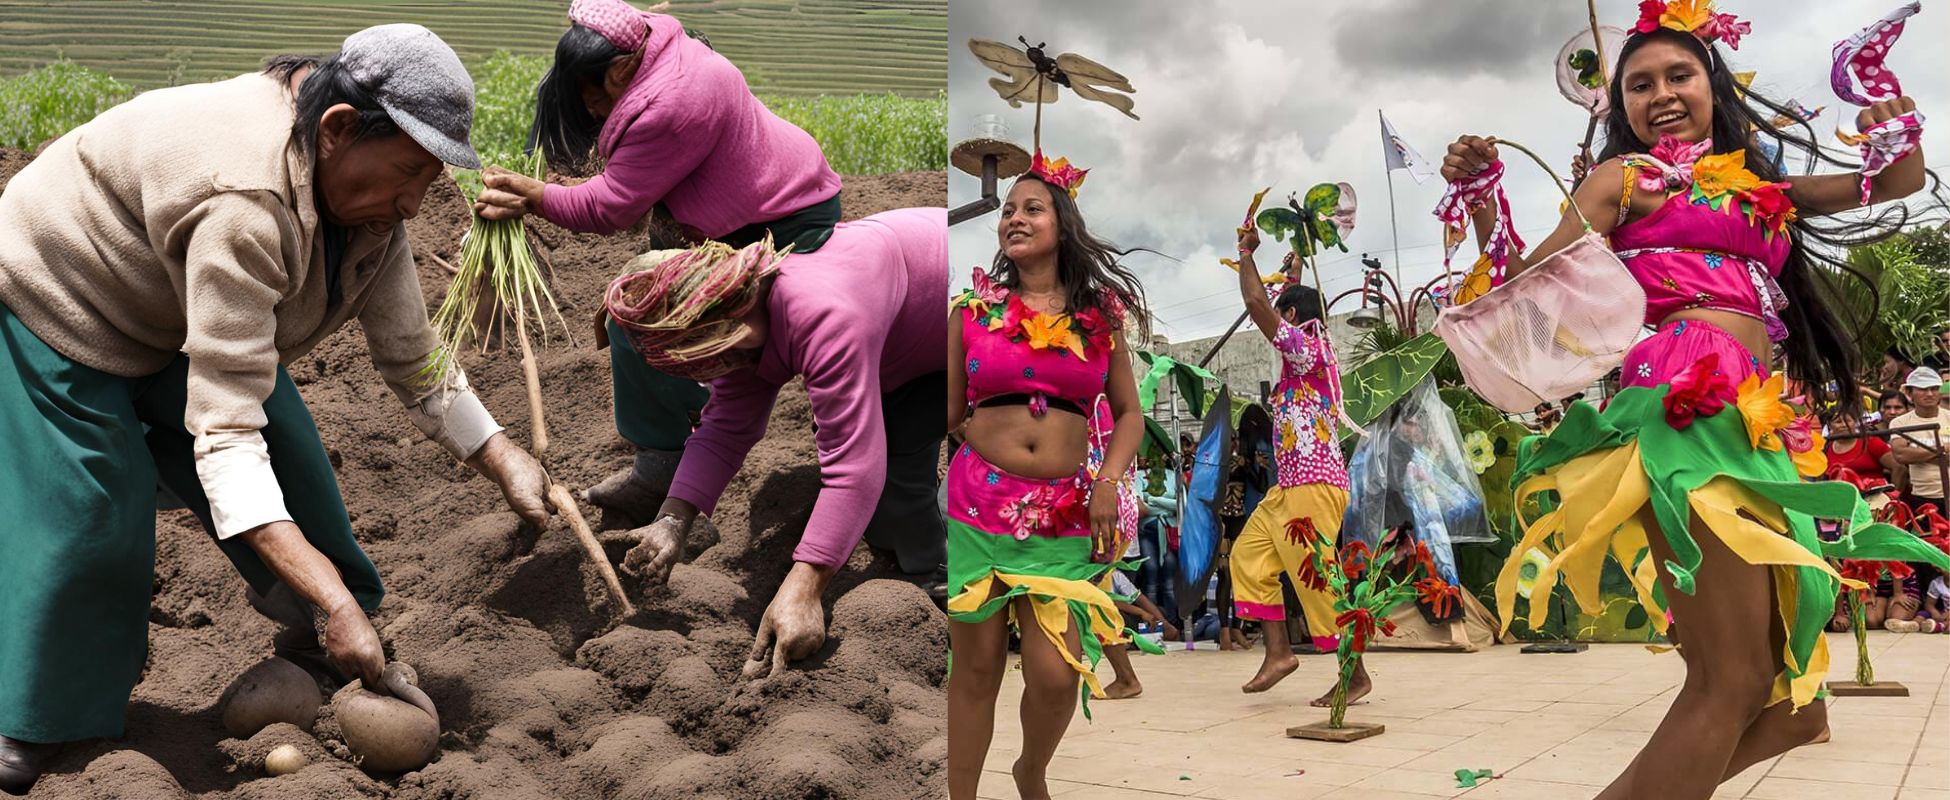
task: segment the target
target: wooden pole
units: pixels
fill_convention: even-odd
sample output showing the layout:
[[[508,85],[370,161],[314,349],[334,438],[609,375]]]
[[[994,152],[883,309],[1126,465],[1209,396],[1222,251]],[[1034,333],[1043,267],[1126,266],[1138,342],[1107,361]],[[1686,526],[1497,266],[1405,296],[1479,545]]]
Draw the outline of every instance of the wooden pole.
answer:
[[[537,364],[525,328],[525,313],[516,309],[517,334],[522,354],[521,361],[531,415],[531,443],[536,458],[542,462],[547,499],[557,512],[564,516],[586,555],[596,567],[612,598],[624,616],[634,615],[635,610],[605,552],[582,513],[573,493],[565,486],[554,481],[548,472],[546,452],[549,444]]]

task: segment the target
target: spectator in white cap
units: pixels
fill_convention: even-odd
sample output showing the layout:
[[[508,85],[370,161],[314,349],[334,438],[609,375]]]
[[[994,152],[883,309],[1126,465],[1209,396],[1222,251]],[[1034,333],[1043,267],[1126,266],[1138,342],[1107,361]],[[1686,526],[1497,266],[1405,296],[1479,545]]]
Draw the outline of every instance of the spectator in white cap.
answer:
[[[1945,447],[1918,444],[1917,440],[1927,443],[1935,442],[1927,430],[1906,435],[1894,434],[1890,436],[1891,448],[1898,462],[1908,466],[1909,482],[1909,499],[1913,506],[1925,501],[1937,505],[1940,511],[1950,511],[1944,507],[1943,464],[1950,463]],[[1889,426],[1894,429],[1923,425],[1936,425],[1945,445],[1950,445],[1950,418],[1940,413],[1943,379],[1938,372],[1928,367],[1917,367],[1909,373],[1902,386],[1914,410],[1893,420]]]
[[[416,377],[436,347],[404,229],[445,164],[479,167],[469,143],[474,87],[454,52],[433,33],[416,25],[386,25],[356,33],[330,58],[278,57],[258,74],[143,93],[59,138],[14,178],[0,199],[0,464],[0,766],[0,792],[26,793],[59,743],[122,734],[125,705],[144,666],[154,556],[155,488],[160,481],[196,514],[247,583],[252,605],[284,626],[274,652],[331,681],[378,678],[385,654],[366,614],[381,601],[381,580],[356,541],[316,426],[285,369],[353,318],[363,326],[373,363],[426,436],[497,484],[515,510],[534,525],[548,520],[539,465],[505,437],[457,370],[429,382]],[[311,620],[315,609],[328,617],[321,646]]]

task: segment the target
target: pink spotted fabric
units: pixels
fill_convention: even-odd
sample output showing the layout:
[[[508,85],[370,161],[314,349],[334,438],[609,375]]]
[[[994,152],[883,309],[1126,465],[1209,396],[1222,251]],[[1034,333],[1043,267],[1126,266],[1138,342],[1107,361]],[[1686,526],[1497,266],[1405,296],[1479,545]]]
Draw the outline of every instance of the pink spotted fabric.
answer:
[[[1279,485],[1286,488],[1310,484],[1327,484],[1346,490],[1350,486],[1339,446],[1339,410],[1335,407],[1334,366],[1330,344],[1316,322],[1298,326],[1282,322],[1273,344],[1282,357],[1282,374],[1271,399],[1276,426],[1275,456]]]
[[[622,50],[633,53],[642,46],[649,31],[649,20],[652,15],[636,8],[623,0],[574,0],[570,8],[569,15],[572,22],[594,31]]]

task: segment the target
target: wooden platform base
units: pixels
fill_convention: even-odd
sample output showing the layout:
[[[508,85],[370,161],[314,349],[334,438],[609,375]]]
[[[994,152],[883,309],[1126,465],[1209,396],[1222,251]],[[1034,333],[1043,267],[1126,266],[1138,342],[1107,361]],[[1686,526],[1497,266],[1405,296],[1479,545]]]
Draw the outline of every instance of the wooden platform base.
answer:
[[[1906,686],[1898,682],[1890,681],[1880,681],[1866,686],[1850,681],[1844,682],[1830,682],[1827,686],[1831,696],[1842,697],[1856,696],[1863,697],[1908,697],[1910,693]]]
[[[1342,728],[1330,728],[1325,720],[1312,724],[1288,728],[1285,735],[1289,738],[1295,738],[1344,743],[1368,738],[1382,734],[1385,730],[1384,724],[1347,721]]]

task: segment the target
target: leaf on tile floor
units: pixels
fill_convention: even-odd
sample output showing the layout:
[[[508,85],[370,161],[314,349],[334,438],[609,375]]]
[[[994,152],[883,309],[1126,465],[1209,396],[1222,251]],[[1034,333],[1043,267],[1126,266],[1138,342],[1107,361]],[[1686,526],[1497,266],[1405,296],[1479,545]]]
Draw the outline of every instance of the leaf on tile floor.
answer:
[[[1457,769],[1455,773],[1458,788],[1473,788],[1479,785],[1479,781],[1491,780],[1502,776],[1494,774],[1493,770],[1487,769],[1474,770],[1470,769]]]

